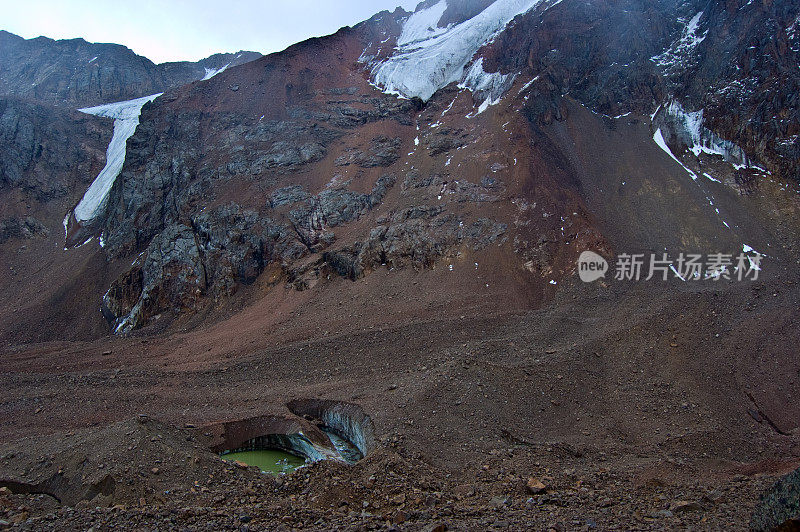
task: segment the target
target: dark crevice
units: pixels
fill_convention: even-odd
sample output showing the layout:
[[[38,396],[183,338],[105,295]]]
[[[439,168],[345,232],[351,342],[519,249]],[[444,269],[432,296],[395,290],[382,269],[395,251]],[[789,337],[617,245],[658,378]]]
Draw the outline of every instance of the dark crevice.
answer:
[[[788,436],[788,434],[780,429],[759,407],[758,404],[750,392],[745,392],[755,408],[757,416],[750,416],[759,421],[756,417],[760,417],[764,421],[779,435]]]
[[[33,484],[9,480],[0,480],[0,488],[8,488],[13,494],[24,495],[46,495],[51,497],[60,503],[62,502],[60,497],[48,490],[40,484]]]

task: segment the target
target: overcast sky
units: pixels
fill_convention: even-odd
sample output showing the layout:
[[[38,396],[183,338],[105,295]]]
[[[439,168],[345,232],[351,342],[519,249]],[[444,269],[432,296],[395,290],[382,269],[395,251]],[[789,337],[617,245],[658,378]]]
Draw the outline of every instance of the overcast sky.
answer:
[[[181,60],[195,61],[215,53],[250,50],[266,53],[278,51],[307,38],[329,34],[344,26],[353,25],[384,9],[392,10],[399,5],[411,12],[420,0],[160,0],[0,0],[0,28],[28,39],[42,35],[57,39],[81,37],[91,42],[120,43],[157,63]]]

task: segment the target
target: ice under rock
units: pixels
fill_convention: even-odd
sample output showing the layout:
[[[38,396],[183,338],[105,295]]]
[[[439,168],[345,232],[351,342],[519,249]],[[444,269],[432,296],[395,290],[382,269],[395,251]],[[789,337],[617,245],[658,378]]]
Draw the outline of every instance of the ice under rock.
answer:
[[[114,133],[107,149],[106,160],[106,165],[86,192],[74,211],[75,221],[82,222],[92,220],[98,216],[104,207],[111,189],[122,168],[125,158],[127,141],[133,134],[138,126],[141,110],[145,104],[154,100],[163,93],[154,95],[87,108],[79,109],[83,113],[114,119]]]
[[[692,112],[686,112],[679,102],[673,100],[664,109],[664,124],[697,157],[702,153],[713,155],[720,155],[726,161],[737,167],[750,167],[751,163],[743,149],[734,143],[721,138],[712,131],[704,126],[703,110]]]
[[[409,98],[418,97],[426,101],[438,90],[451,83],[465,81],[465,70],[479,49],[489,42],[517,16],[526,13],[544,0],[498,0],[474,17],[459,24],[438,29],[438,22],[447,7],[447,0],[442,0],[435,5],[414,14],[404,23],[403,30],[393,55],[373,65],[371,72],[372,81],[387,93]]]

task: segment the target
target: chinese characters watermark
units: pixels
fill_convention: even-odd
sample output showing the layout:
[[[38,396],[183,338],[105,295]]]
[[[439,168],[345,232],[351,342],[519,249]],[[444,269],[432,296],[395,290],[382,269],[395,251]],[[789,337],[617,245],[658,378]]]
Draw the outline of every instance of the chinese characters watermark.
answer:
[[[751,250],[737,255],[721,253],[714,253],[705,255],[699,254],[681,253],[673,258],[667,253],[644,255],[646,254],[620,254],[616,259],[614,270],[614,279],[620,281],[660,280],[665,281],[672,277],[684,281],[710,280],[715,281],[723,280],[757,281],[762,268],[763,255]],[[581,254],[578,261],[578,272],[582,281],[589,283],[605,277],[610,268],[608,261],[594,252],[586,251]]]

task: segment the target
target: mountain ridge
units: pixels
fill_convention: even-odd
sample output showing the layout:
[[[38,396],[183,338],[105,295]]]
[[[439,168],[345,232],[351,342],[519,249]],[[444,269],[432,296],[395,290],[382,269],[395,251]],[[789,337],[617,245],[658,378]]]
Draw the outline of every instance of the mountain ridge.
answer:
[[[691,15],[695,32],[710,24],[694,2],[627,0],[622,8],[607,2],[500,1],[458,4],[459,11],[446,2],[420,3],[415,14],[385,11],[327,37],[310,39],[203,81],[174,88],[145,107],[118,178],[111,187],[105,214],[86,224],[67,223],[68,246],[83,244],[92,235],[99,237],[108,261],[138,261],[104,293],[104,314],[114,328],[144,326],[166,311],[191,314],[233,295],[276,267],[285,283],[304,290],[333,274],[356,280],[383,266],[433,269],[465,253],[464,246],[498,246],[518,263],[508,279],[523,293],[552,294],[556,285],[574,272],[575,241],[589,243],[609,253],[623,242],[640,250],[663,246],[680,249],[688,240],[705,249],[724,244],[727,249],[765,249],[772,244],[760,224],[742,217],[742,206],[727,195],[750,194],[774,166],[751,164],[740,147],[722,140],[704,126],[704,115],[685,111],[675,99],[679,95],[655,59],[687,36]],[[658,155],[657,134],[670,158],[683,161],[669,181],[684,198],[672,214],[659,205],[662,194],[646,199],[672,234],[645,227],[632,229],[630,219],[643,223],[634,205],[610,211],[595,198],[609,193],[595,184],[609,179],[593,175],[563,139],[578,134],[560,127],[574,115],[603,138],[619,127]],[[458,82],[434,90],[429,100],[398,98],[374,76],[389,61],[404,61],[405,45],[397,46],[410,23],[418,24],[411,50],[470,34],[479,14],[490,8],[503,15],[498,25],[479,30],[474,54],[459,69]],[[672,55],[671,64],[684,64],[688,74],[700,67],[694,48],[718,38],[706,32],[706,37]],[[640,179],[649,188],[653,181],[635,170],[628,179],[609,165],[612,187]],[[710,183],[682,184],[679,179],[708,174]],[[604,118],[606,124],[589,124],[581,107]],[[537,203],[544,220],[534,222],[529,211]],[[650,136],[639,121],[649,114]],[[223,234],[231,231],[241,236],[235,243]],[[688,215],[695,226],[681,227]],[[542,197],[553,203],[543,210]],[[616,234],[614,246],[605,234]],[[610,35],[609,24],[621,32]]]
[[[26,39],[0,29],[0,94],[29,99],[58,106],[84,107],[137,98],[164,91],[203,77],[207,69],[216,70],[226,66],[234,66],[260,57],[261,53],[240,51],[235,53],[215,54],[196,62],[182,61],[157,64],[120,44],[108,43],[92,43],[80,38],[56,40],[45,37]]]

